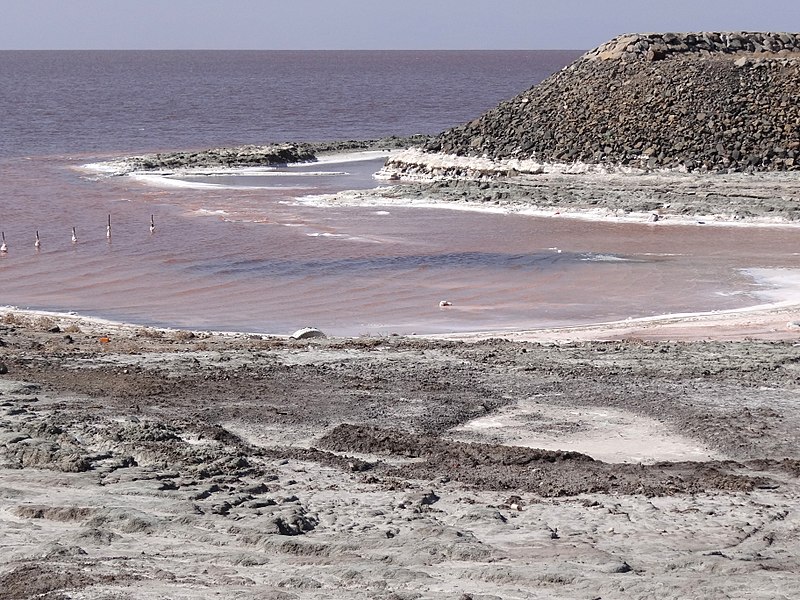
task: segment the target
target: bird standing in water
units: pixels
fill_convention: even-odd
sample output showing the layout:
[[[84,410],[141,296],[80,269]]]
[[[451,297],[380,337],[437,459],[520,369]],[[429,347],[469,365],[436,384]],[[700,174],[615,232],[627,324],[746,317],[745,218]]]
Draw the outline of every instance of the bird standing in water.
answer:
[[[109,213],[108,218],[106,235],[107,239],[111,239],[112,234],[111,231],[111,216]]]
[[[76,243],[78,240],[76,233],[76,228],[74,227],[72,227],[72,235],[71,239],[72,243]]]
[[[0,243],[0,253],[7,253],[8,251],[8,247],[5,239],[4,232],[0,232],[0,235],[2,239],[2,243]]]
[[[151,234],[154,233],[155,230],[154,215],[151,214],[151,218],[150,223],[149,230]]]
[[[35,240],[34,245],[37,251],[41,248],[41,243],[38,230],[37,230],[35,234]]]

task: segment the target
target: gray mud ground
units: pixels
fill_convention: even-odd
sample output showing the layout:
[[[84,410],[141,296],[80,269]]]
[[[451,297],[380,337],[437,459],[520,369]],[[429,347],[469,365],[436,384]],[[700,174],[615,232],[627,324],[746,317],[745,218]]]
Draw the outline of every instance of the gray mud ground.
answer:
[[[534,208],[554,214],[593,211],[600,216],[619,216],[642,213],[648,217],[654,214],[663,219],[719,217],[731,221],[800,221],[800,183],[796,176],[777,173],[746,174],[742,173],[698,175],[675,172],[575,174],[556,173],[536,175],[498,176],[481,181],[462,179],[403,184],[380,190],[360,193],[382,196],[390,200],[432,200],[440,202],[466,202],[521,210]]]
[[[0,331],[0,599],[115,598],[792,598],[800,596],[800,443],[800,349],[792,342],[646,342],[634,340],[547,345],[491,340],[473,343],[398,338],[297,341],[241,335],[227,336],[113,327],[7,315]],[[519,418],[517,433],[541,433],[563,441],[585,438],[603,414],[626,415],[626,426],[603,429],[607,443],[641,421],[656,425],[658,439],[691,441],[712,459],[610,463],[568,448],[541,450],[502,443],[502,432],[467,427],[504,415]]]

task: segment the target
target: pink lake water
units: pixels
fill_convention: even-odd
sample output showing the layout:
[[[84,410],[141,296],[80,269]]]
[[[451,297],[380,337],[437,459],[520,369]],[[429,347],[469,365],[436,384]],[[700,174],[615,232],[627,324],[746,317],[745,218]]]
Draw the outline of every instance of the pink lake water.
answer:
[[[303,196],[379,184],[370,178],[382,160],[312,165],[274,177],[197,177],[203,188],[155,185],[124,177],[96,178],[76,168],[80,161],[72,158],[22,159],[15,164],[5,188],[29,200],[6,209],[3,227],[10,251],[0,258],[3,304],[85,314],[140,324],[287,334],[303,326],[314,326],[334,335],[373,335],[521,329],[598,322],[668,313],[731,309],[762,303],[769,288],[752,276],[752,269],[797,268],[800,242],[794,229],[632,225],[391,205],[363,207],[331,206],[302,203]],[[112,239],[106,239],[106,218],[112,214]],[[43,244],[38,252],[32,243],[37,229]],[[156,231],[149,233],[150,214],[155,215]],[[72,225],[76,227],[78,243],[70,242]],[[36,175],[41,183],[33,189],[27,184]],[[440,308],[439,301],[448,300],[453,306]]]
[[[86,163],[139,153],[251,143],[369,138],[439,131],[468,120],[534,84],[575,58],[580,52],[529,52],[0,52],[0,226],[10,250],[0,257],[0,305],[82,314],[147,325],[286,333],[311,325],[335,335],[418,333],[511,329],[586,323],[660,314],[740,308],[764,302],[772,288],[754,269],[795,269],[800,267],[798,234],[792,229],[627,225],[401,206],[345,207],[302,203],[302,196],[377,185],[371,178],[381,161],[316,165],[262,178],[202,178],[203,187],[156,186],[124,177],[98,178],[78,168]],[[113,238],[106,240],[106,218],[111,213]],[[147,228],[152,213],[158,226],[152,236]],[[40,251],[33,248],[36,230],[43,242]],[[79,242],[69,241],[75,226]]]

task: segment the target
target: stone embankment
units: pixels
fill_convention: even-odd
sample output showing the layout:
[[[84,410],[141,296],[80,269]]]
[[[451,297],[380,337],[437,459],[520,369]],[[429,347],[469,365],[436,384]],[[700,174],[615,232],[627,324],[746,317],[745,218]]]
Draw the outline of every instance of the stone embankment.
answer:
[[[621,36],[589,52],[548,79],[468,123],[444,132],[423,146],[424,151],[440,162],[443,155],[489,159],[499,164],[495,174],[509,175],[509,162],[517,161],[529,172],[536,172],[538,165],[592,165],[611,169],[678,170],[692,172],[800,171],[800,70],[800,34],[783,33],[670,33]],[[406,166],[400,158],[392,160],[386,176],[405,176],[407,172],[420,174],[420,159],[416,157]],[[472,176],[485,177],[490,171],[481,166]],[[465,169],[452,168],[450,176],[463,177]]]
[[[426,136],[418,135],[406,137],[393,136],[374,140],[352,140],[312,143],[287,143],[214,148],[196,151],[179,151],[128,157],[114,166],[120,174],[145,171],[166,171],[191,168],[222,168],[265,167],[304,162],[314,162],[320,154],[336,152],[372,150],[389,150],[424,144],[430,139]]]
[[[158,171],[182,168],[203,167],[230,167],[263,166],[312,161],[315,157],[314,153],[301,145],[287,144],[277,144],[273,145],[252,145],[237,147],[216,148],[200,151],[175,152],[161,153],[127,158],[125,161],[131,171]]]

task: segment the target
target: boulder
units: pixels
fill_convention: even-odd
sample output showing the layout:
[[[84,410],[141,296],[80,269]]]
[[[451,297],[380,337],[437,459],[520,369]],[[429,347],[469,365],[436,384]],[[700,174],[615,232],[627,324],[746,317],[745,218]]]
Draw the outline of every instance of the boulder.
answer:
[[[325,338],[326,336],[322,331],[316,328],[312,327],[304,327],[294,332],[291,336],[293,339],[300,340],[316,338]]]

